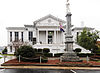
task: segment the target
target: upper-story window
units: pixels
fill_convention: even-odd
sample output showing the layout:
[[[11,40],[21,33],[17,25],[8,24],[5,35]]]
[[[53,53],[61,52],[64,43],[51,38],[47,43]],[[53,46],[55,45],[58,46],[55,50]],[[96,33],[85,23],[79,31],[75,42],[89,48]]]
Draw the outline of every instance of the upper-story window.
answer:
[[[15,32],[15,41],[18,41],[19,39],[19,33],[17,32]]]
[[[33,37],[33,32],[31,31],[29,31],[29,41],[32,41]]]
[[[10,42],[12,42],[12,32],[10,32]]]
[[[23,32],[21,32],[21,40],[23,43]]]

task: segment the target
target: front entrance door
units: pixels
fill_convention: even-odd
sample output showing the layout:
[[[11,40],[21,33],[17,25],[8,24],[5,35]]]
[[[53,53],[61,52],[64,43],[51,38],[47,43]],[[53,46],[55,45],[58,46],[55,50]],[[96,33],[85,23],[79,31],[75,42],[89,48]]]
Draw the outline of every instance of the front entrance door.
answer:
[[[48,35],[48,44],[52,44],[52,35]]]
[[[49,31],[48,34],[48,44],[52,44],[53,42],[53,31]]]

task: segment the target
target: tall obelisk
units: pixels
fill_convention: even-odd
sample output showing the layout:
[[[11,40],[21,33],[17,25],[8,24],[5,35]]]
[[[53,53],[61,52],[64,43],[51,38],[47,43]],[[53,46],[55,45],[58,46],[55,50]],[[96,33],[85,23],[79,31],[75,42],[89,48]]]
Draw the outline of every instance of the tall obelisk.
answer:
[[[67,62],[68,61],[73,62],[80,61],[78,55],[77,57],[76,53],[73,52],[73,44],[74,40],[73,42],[73,37],[71,33],[71,29],[72,25],[71,24],[71,14],[72,16],[70,9],[70,5],[69,0],[67,0],[66,9],[67,13],[66,11],[66,18],[67,22],[66,27],[65,42],[65,47],[66,51],[61,57],[63,62]]]

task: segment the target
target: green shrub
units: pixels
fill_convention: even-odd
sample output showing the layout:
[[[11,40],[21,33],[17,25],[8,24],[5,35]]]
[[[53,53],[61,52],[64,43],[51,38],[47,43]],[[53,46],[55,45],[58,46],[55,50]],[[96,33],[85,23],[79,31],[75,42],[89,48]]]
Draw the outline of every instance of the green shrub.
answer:
[[[100,53],[100,49],[96,50],[95,49],[95,53]]]
[[[40,57],[36,57],[32,58],[21,57],[21,60],[25,62],[40,62]],[[43,63],[45,63],[49,60],[45,57],[42,57],[41,55],[41,62]]]
[[[44,57],[42,52],[36,52],[35,54],[36,49],[35,49],[30,46],[21,46],[21,47],[17,49],[16,56],[18,60],[20,58],[18,58],[20,54],[21,61],[25,61],[25,62],[29,61],[30,62],[40,62],[40,55],[42,59],[41,58],[42,62],[47,62],[49,60],[45,57]]]
[[[43,49],[38,49],[38,52],[43,52]]]
[[[77,55],[80,57],[85,57],[89,56],[90,57],[94,55],[95,54],[89,53],[78,53]]]
[[[100,56],[100,53],[96,53],[95,55]]]
[[[77,53],[81,52],[81,49],[80,48],[77,48],[73,51]]]
[[[51,53],[44,53],[44,56],[47,57],[53,57],[53,54]]]
[[[36,52],[36,56],[38,57],[43,56],[43,53],[41,52]]]
[[[58,53],[54,54],[54,57],[59,57],[63,55],[63,53]]]
[[[33,48],[35,52],[38,52],[38,49],[34,48]]]
[[[2,54],[7,54],[7,48],[6,46],[4,50],[2,50]]]
[[[17,49],[16,56],[20,56],[19,55],[23,57],[29,57],[27,58],[34,57],[35,57],[35,53],[34,49],[30,46],[21,46],[21,47]]]
[[[49,53],[50,51],[50,49],[48,48],[44,48],[43,51],[43,53]]]

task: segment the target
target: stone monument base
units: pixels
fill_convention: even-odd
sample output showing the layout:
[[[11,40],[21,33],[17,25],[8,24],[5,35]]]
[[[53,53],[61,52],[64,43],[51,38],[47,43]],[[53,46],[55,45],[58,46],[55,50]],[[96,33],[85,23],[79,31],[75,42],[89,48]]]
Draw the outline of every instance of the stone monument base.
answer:
[[[78,56],[77,57],[76,53],[72,52],[74,53],[64,53],[61,57],[62,62],[82,62],[82,60],[80,60]]]

